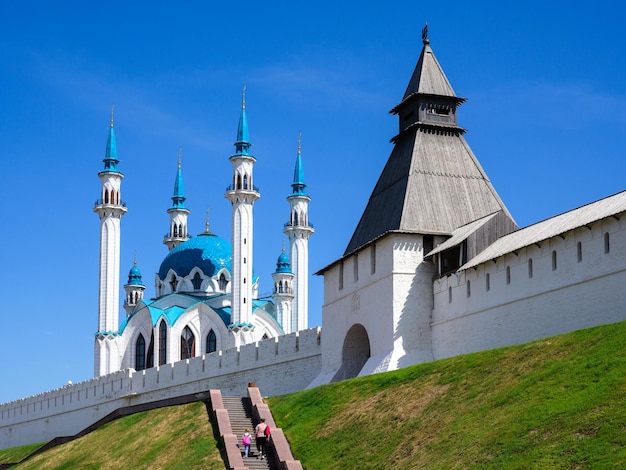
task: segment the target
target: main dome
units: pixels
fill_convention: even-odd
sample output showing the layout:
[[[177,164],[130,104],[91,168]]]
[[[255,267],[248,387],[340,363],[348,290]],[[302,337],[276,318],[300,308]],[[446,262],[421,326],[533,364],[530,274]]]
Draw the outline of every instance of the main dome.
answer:
[[[169,252],[161,264],[158,275],[161,280],[165,279],[170,269],[174,271],[177,276],[186,277],[194,267],[198,267],[206,276],[213,277],[220,269],[224,268],[231,272],[232,258],[232,248],[231,243],[220,237],[210,233],[203,233],[182,243]]]

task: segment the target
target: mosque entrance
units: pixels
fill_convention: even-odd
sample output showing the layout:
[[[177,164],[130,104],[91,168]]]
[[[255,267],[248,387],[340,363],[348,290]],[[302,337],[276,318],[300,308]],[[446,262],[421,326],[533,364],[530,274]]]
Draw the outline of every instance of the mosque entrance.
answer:
[[[360,324],[355,324],[349,330],[344,340],[342,352],[342,365],[330,382],[335,382],[351,378],[356,377],[364,365],[370,357],[370,344],[368,335],[366,329]]]

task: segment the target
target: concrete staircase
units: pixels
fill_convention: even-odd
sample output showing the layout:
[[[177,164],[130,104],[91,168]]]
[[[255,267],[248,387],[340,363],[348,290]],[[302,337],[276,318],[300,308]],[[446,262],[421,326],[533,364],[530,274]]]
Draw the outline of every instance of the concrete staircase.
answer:
[[[254,435],[254,428],[257,423],[253,421],[249,398],[245,397],[228,397],[224,396],[222,399],[224,407],[228,412],[230,420],[232,432],[237,436],[237,440],[243,454],[242,436],[246,428],[248,428],[252,437],[249,457],[244,460],[244,465],[252,470],[261,469],[277,469],[278,465],[274,461],[274,457],[273,452],[267,452],[267,459],[262,460],[258,459],[258,453],[256,447]]]

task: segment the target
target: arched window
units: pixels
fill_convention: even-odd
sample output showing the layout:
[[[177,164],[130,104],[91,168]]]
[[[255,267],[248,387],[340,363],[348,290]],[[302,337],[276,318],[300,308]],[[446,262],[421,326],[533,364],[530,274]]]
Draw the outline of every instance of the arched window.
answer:
[[[194,290],[200,290],[201,288],[202,280],[201,275],[197,272],[196,272],[192,280],[192,282]]]
[[[145,346],[146,348],[145,340],[142,334],[139,334],[139,337],[137,338],[135,350],[135,370],[138,371],[146,369],[146,365]]]
[[[228,282],[224,274],[225,273],[222,273],[219,278],[219,289],[224,292],[226,289]]]
[[[217,341],[215,332],[211,329],[208,334],[206,338],[206,354],[211,353],[216,351],[217,349]]]
[[[241,175],[238,174],[237,176],[236,185],[236,189],[241,189]]]
[[[115,195],[113,189],[111,189],[110,194],[110,201],[113,205],[115,202]]]
[[[187,326],[184,327],[181,337],[181,360],[187,359],[195,356],[195,338],[191,329]]]
[[[159,328],[159,365],[165,364],[167,359],[167,327],[165,321],[161,321]]]
[[[107,204],[108,204],[109,200],[109,195],[108,191],[105,190],[104,193],[104,203]]]
[[[171,280],[170,282],[172,290],[172,292],[174,292],[176,291],[177,283],[178,283],[177,279],[175,275],[173,275]]]
[[[282,281],[279,281],[279,287],[278,291],[279,293],[283,293],[283,285]]]
[[[177,237],[178,235],[178,228],[177,224],[174,224],[173,227],[173,237]]]
[[[150,368],[154,367],[154,332],[152,332],[148,349],[146,361],[146,368]]]
[[[294,212],[293,217],[293,223],[296,227],[298,224],[298,216],[297,212]]]
[[[243,189],[248,189],[248,179],[247,175],[244,175],[243,180]]]

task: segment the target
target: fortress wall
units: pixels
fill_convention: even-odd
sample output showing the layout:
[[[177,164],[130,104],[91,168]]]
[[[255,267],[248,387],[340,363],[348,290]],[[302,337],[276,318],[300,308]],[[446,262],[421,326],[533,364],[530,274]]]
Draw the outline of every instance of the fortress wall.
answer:
[[[626,292],[623,287],[626,282],[626,217],[604,219],[595,223],[511,253],[472,269],[437,280],[434,284],[435,305],[432,324],[433,352],[436,359],[525,342],[596,325],[626,320]]]
[[[249,382],[255,382],[266,395],[291,393],[306,388],[319,373],[321,368],[320,328],[313,328],[281,337],[189,359],[140,371],[127,369],[74,384],[69,384],[57,389],[0,405],[0,449],[32,443],[49,441],[56,437],[73,435],[122,407],[138,405],[189,394],[201,393],[211,389],[221,389],[223,395],[246,395]]]

